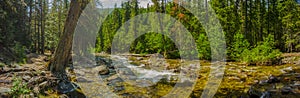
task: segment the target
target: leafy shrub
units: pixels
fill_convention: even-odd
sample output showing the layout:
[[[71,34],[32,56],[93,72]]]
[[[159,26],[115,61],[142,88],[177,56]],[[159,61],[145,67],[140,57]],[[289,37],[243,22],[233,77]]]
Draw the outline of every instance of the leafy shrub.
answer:
[[[234,35],[234,39],[233,42],[234,40],[232,47],[231,45],[229,52],[230,50],[230,55],[231,59],[238,61],[240,61],[242,57],[243,56],[247,56],[249,55],[242,55],[243,52],[248,53],[249,51],[248,49],[250,44],[248,42],[244,37],[242,34],[238,33]]]
[[[15,98],[19,97],[21,94],[28,94],[30,91],[31,90],[27,88],[27,84],[22,82],[22,79],[20,78],[14,78],[13,80],[13,84],[10,94],[11,95]]]
[[[210,43],[208,40],[207,36],[204,34],[200,34],[198,39],[196,43],[197,45],[198,53],[198,57],[201,59],[209,59],[211,58],[211,54]]]
[[[246,49],[242,52],[241,57],[241,61],[243,61],[249,63],[256,63],[271,62],[277,59],[281,54],[281,52],[277,49],[274,48],[274,41],[273,36],[269,35],[268,37],[264,38],[264,41],[259,43],[258,44],[257,46],[250,50]]]

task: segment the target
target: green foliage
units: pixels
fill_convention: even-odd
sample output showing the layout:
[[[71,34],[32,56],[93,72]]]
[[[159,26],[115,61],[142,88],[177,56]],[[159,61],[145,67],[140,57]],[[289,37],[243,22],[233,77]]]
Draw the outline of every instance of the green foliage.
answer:
[[[231,54],[229,54],[230,56],[233,60],[240,61],[243,55],[241,54],[244,52],[248,52],[249,45],[250,45],[247,40],[246,40],[242,34],[238,33],[237,32],[234,36],[233,42],[234,41],[230,48],[229,53]]]
[[[204,34],[200,34],[198,39],[197,42],[198,56],[200,59],[210,59],[211,55],[211,53],[210,44],[206,35]]]
[[[11,96],[12,94],[13,98],[17,98],[21,95],[24,94],[28,94],[30,91],[29,87],[28,89],[27,87],[27,83],[23,83],[22,80],[22,78],[16,78],[16,76],[13,80],[12,87],[10,94]]]
[[[26,22],[26,19],[23,19],[26,17],[18,17],[20,16],[24,16],[27,14],[26,11],[27,10],[21,9],[26,7],[26,5],[25,1],[13,0],[6,0],[0,2],[0,14],[1,12],[0,19],[1,20],[0,27],[0,42],[1,46],[10,47],[14,46],[14,43],[12,42],[18,42],[23,45],[28,46],[30,43],[29,34],[27,34],[28,30],[28,28],[25,28],[29,26]]]
[[[211,0],[210,3],[215,11],[225,33],[227,49],[228,49],[228,56],[232,59],[238,61],[254,62],[270,60],[278,56],[276,48],[282,51],[288,48],[300,48],[298,44],[300,41],[296,40],[299,33],[292,33],[299,31],[297,24],[300,18],[295,18],[300,16],[295,9],[298,9],[291,0],[283,2],[274,1],[258,0],[249,2],[241,1],[237,2],[233,0],[226,1],[220,0]],[[187,10],[171,2],[169,2],[164,5],[157,3],[146,8],[138,7],[135,1],[131,2],[124,2],[120,8],[116,8],[108,17],[102,26],[99,32],[99,36],[97,39],[96,50],[97,52],[104,51],[110,51],[111,43],[113,36],[120,26],[126,25],[128,29],[121,32],[131,32],[133,37],[136,32],[147,31],[152,31],[145,27],[136,24],[146,24],[147,20],[151,22],[156,20],[149,19],[134,21],[128,24],[123,24],[128,20],[137,15],[153,11],[165,13],[180,21],[188,30],[192,35],[196,41],[198,56],[201,59],[211,59],[211,52],[217,52],[218,48],[210,49],[211,46],[217,47],[222,45],[221,41],[209,42],[208,38],[220,38],[220,35],[215,35],[209,30],[206,31],[196,17]],[[161,35],[156,33],[149,33],[142,36],[137,39],[131,45],[130,51],[133,53],[147,54],[154,53],[162,53],[167,52],[167,58],[180,58],[179,53],[186,55],[197,53],[194,51],[184,51],[179,52],[173,42],[165,36]],[[167,28],[172,32],[178,31],[178,26],[173,24],[163,25],[163,28]],[[205,9],[205,3],[190,3],[193,7]],[[289,24],[287,29],[294,32],[283,32],[283,29],[279,29],[286,26],[284,24]],[[169,35],[177,39],[181,37],[180,35]],[[275,36],[272,40],[267,37],[269,35]],[[217,21],[210,18],[207,21]],[[208,15],[204,11],[201,15]],[[215,26],[208,26],[213,30]],[[291,47],[285,47],[287,43]],[[284,12],[284,10],[288,10],[290,12]],[[189,43],[186,39],[184,43]],[[266,5],[268,5],[270,9],[268,9]],[[279,14],[282,12],[287,14]],[[182,47],[186,49],[190,47]],[[290,37],[284,37],[286,36],[292,36]]]
[[[248,63],[258,63],[267,62],[271,62],[281,55],[281,52],[277,49],[275,49],[274,44],[274,37],[271,35],[268,36],[268,37],[264,39],[264,42],[259,43],[257,46],[250,50],[246,49],[242,52],[241,56],[241,60]]]
[[[250,62],[265,61],[277,57],[279,49],[284,52],[291,52],[300,51],[300,6],[293,0],[208,0],[215,12],[218,20],[207,17],[200,17],[210,22],[220,22],[225,33],[226,43],[228,50],[228,56],[233,60]],[[171,23],[162,26],[165,31],[158,31],[154,33],[149,33],[152,32],[149,27],[138,24],[148,24],[147,22],[158,22],[148,15],[145,20],[137,19],[127,24],[124,23],[135,16],[150,12],[157,12],[167,14],[171,16],[183,24],[192,35],[196,42],[197,48],[199,53],[198,57],[202,59],[211,59],[211,52],[216,53],[220,48],[216,48],[210,49],[211,46],[216,47],[223,45],[222,41],[209,42],[207,38],[219,38],[223,35],[214,35],[214,25],[206,27],[211,29],[205,30],[203,26],[193,14],[181,6],[173,2],[164,2],[157,0],[152,0],[154,3],[147,6],[141,6],[138,0],[133,0],[129,2],[123,2],[120,7],[115,4],[115,8],[102,24],[98,33],[96,48],[91,50],[98,52],[110,52],[112,46],[111,44],[115,34],[122,25],[127,29],[120,32],[130,32],[129,38],[140,32],[148,31],[148,33],[140,37],[131,45],[130,52],[143,54],[158,53],[165,54],[169,58],[180,58],[179,53],[186,55],[197,53],[194,51],[187,51],[179,52],[177,48],[172,40],[167,37],[156,33],[167,32],[174,38],[180,39],[181,35],[171,35],[177,32],[179,27]],[[24,58],[24,47],[39,51],[44,48],[54,51],[55,47],[58,45],[58,41],[63,32],[64,23],[67,17],[69,6],[69,0],[49,0],[51,1],[43,0],[6,0],[0,3],[0,20],[4,20],[0,22],[0,48],[5,47],[13,48],[18,58]],[[206,10],[206,2],[185,2],[184,6],[189,6],[196,9]],[[203,16],[211,16],[205,11],[199,13]],[[271,34],[275,38],[271,39],[262,39]],[[160,22],[165,22],[168,20],[163,18]],[[128,41],[124,40],[122,42],[126,43]],[[40,44],[45,40],[45,44]],[[151,24],[160,26],[160,24]],[[185,49],[191,47],[182,47]],[[188,40],[184,40],[189,44]]]
[[[15,54],[18,58],[18,62],[24,61],[22,60],[26,58],[25,51],[25,46],[24,46],[17,42],[13,48],[13,50]]]

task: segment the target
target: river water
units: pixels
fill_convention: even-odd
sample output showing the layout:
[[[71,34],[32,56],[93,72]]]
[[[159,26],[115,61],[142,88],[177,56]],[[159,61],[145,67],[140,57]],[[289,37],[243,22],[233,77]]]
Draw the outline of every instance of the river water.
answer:
[[[103,75],[98,75],[97,72],[89,71],[94,69],[88,69],[80,70],[86,75],[81,75],[82,77],[91,82],[79,82],[79,84],[82,88],[85,94],[90,97],[147,97],[160,97],[164,96],[168,94],[174,90],[174,86],[185,81],[180,81],[180,72],[174,71],[177,67],[172,67],[174,69],[166,68],[166,66],[174,66],[181,62],[180,60],[174,60],[175,64],[172,60],[165,60],[161,59],[157,60],[152,60],[155,63],[162,65],[157,67],[155,64],[149,68],[150,64],[143,61],[150,61],[151,63],[151,57],[143,57],[143,59],[138,59],[132,60],[127,56],[121,56],[114,55],[106,57],[97,57],[103,60],[107,63],[99,66],[106,66],[109,70],[109,74]],[[268,76],[271,74],[277,77],[282,80],[280,83],[276,83],[277,89],[279,91],[278,95],[272,95],[275,96],[282,96],[279,90],[287,85],[299,86],[294,83],[299,83],[300,85],[300,80],[295,78],[295,76],[291,76],[285,77],[286,74],[298,75],[299,66],[291,64],[280,65],[276,66],[246,66],[245,64],[236,62],[227,62],[226,66],[226,70],[221,84],[215,96],[218,97],[239,97],[244,96],[249,97],[248,93],[249,87],[254,87],[255,83],[268,79]],[[208,78],[208,74],[210,73],[210,69],[212,64],[209,62],[201,62],[201,70],[198,71],[199,74],[195,84],[192,93],[187,97],[199,98],[201,95]],[[259,85],[255,88],[263,95],[259,95],[265,97],[270,87],[269,83],[268,85]],[[291,97],[299,96],[300,92],[296,94],[297,90],[292,92]],[[187,63],[184,65],[192,64],[191,62]],[[285,81],[286,78],[289,78],[289,81]],[[184,89],[189,90],[183,87],[179,89]],[[179,68],[185,68],[180,66]],[[176,93],[182,93],[181,91]],[[188,79],[182,79],[185,80],[190,80]],[[273,89],[269,90],[272,91]]]

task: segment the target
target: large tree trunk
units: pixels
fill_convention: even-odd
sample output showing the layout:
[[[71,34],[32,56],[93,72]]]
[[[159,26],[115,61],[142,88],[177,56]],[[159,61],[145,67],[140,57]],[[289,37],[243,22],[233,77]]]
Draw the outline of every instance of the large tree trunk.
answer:
[[[58,46],[56,50],[55,51],[54,57],[49,66],[50,70],[57,78],[66,79],[65,68],[68,63],[69,59],[71,56],[70,54],[72,46],[73,36],[77,22],[79,17],[82,12],[83,8],[87,5],[88,0],[72,0],[70,6],[67,19],[63,30],[63,34],[60,38]]]

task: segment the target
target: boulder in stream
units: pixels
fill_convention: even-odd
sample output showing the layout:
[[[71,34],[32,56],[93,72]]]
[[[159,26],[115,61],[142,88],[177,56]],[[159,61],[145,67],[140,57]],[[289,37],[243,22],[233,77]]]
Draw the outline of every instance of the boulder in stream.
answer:
[[[102,75],[106,75],[109,74],[109,68],[108,70],[107,66],[103,65],[102,66],[98,66],[93,69],[98,72],[98,74]]]

